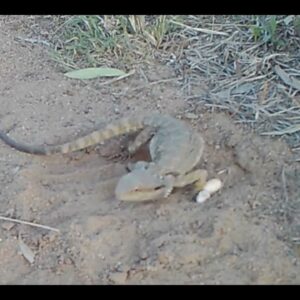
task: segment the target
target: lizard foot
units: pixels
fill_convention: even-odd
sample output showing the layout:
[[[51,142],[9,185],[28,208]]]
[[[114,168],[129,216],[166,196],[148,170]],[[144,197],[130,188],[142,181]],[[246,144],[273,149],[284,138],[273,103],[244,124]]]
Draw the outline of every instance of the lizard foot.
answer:
[[[203,190],[204,187],[207,181],[207,172],[203,171],[203,172],[199,178],[194,184],[194,188],[197,192]]]

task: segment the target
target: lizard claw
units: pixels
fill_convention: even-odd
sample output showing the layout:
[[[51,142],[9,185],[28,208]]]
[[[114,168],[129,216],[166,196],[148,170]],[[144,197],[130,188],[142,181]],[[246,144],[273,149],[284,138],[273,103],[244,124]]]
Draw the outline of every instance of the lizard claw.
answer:
[[[165,185],[164,192],[164,198],[167,198],[171,193],[173,191],[175,178],[171,175],[168,175],[164,177],[162,175],[161,180],[163,180]]]
[[[164,193],[163,197],[166,198],[170,195],[173,189],[174,188],[169,187],[171,188],[166,188]]]

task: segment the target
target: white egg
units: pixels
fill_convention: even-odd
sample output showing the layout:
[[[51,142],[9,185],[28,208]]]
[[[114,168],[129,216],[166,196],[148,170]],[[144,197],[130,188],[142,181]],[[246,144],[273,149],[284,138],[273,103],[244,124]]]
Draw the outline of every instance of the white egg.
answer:
[[[206,183],[203,188],[203,190],[199,192],[196,198],[196,202],[198,203],[202,203],[209,199],[213,193],[214,193],[221,189],[222,185],[223,185],[220,179],[216,178],[215,178],[206,182]]]
[[[199,192],[196,198],[196,202],[198,203],[202,203],[209,199],[211,195],[208,191],[204,190],[203,190]]]
[[[216,192],[221,189],[222,185],[222,183],[220,179],[216,178],[215,178],[213,179],[212,179],[206,182],[206,183],[203,188],[203,190],[207,191],[211,194],[215,193]]]

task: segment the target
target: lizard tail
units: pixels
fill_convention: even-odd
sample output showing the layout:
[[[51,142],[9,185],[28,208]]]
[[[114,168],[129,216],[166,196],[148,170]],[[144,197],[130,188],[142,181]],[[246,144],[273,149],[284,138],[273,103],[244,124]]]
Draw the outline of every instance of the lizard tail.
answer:
[[[19,151],[32,154],[41,155],[45,155],[47,154],[46,147],[40,146],[32,146],[24,144],[17,142],[9,137],[7,134],[1,131],[0,132],[0,139],[4,141],[6,144]]]
[[[34,146],[20,143],[12,139],[5,133],[0,131],[0,137],[6,144],[19,151],[31,154],[42,155],[49,155],[59,153],[68,153],[83,149],[107,140],[114,137],[119,136],[126,133],[138,131],[144,127],[143,122],[138,118],[134,120],[132,119],[123,119],[115,123],[107,125],[107,126],[99,130],[93,132],[85,136],[79,138],[73,141],[65,143],[60,145],[56,145]]]

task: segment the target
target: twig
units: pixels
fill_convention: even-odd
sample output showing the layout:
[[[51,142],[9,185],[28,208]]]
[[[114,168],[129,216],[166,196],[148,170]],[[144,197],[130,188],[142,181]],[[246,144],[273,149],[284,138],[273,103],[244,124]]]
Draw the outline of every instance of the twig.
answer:
[[[287,54],[285,53],[274,53],[272,54],[271,54],[265,57],[262,61],[263,66],[267,61],[268,61],[275,58],[275,57],[282,56],[287,56]]]
[[[170,20],[170,22],[176,25],[178,25],[186,28],[189,29],[200,32],[210,34],[221,35],[226,36],[230,35],[228,33],[217,31],[207,29],[199,28],[192,27],[179,22],[173,21],[175,20]]]
[[[238,33],[238,31],[234,31],[236,32],[233,32],[231,36],[230,36],[226,39],[217,44],[215,47],[209,50],[207,50],[207,53],[215,52],[218,48],[222,47],[223,45],[227,43],[231,40],[232,40],[234,36]]]
[[[285,168],[283,164],[281,175],[282,184],[283,192],[285,207],[283,207],[283,209],[285,221],[287,221],[287,206],[289,201],[289,197],[288,197],[286,181],[285,172]]]
[[[229,89],[233,89],[237,86],[248,82],[258,81],[257,80],[263,79],[268,76],[268,74],[256,76],[254,77],[250,77],[254,75],[252,74],[251,74],[247,77],[249,78],[240,78],[234,81],[229,82],[224,84],[225,85],[219,86],[218,86],[210,92],[215,92],[221,89],[225,90],[224,89],[226,88]]]
[[[20,41],[21,41],[33,44],[40,44],[44,45],[48,47],[50,47],[50,43],[44,40],[29,38],[15,37],[15,40]]]
[[[151,82],[149,82],[146,84],[135,88],[130,91],[132,92],[142,89],[158,84],[171,82],[179,79],[176,77],[173,78],[164,79],[160,80]]]
[[[282,169],[281,176],[282,181],[283,193],[285,200],[285,202],[288,202],[289,201],[289,197],[288,196],[286,182],[285,172],[285,168],[283,165]]]
[[[204,106],[209,107],[216,108],[225,109],[223,110],[228,110],[229,108],[228,107],[223,105],[213,104],[205,103]]]
[[[55,228],[43,225],[30,222],[19,220],[7,217],[1,216],[0,215],[0,220],[8,221],[18,223],[27,225],[35,227],[43,228],[44,229],[53,231],[58,232],[60,232],[60,230]]]
[[[281,135],[294,133],[300,131],[300,124],[294,124],[296,125],[292,125],[287,128],[286,128],[282,130],[278,131],[264,132],[260,134],[262,135]]]

